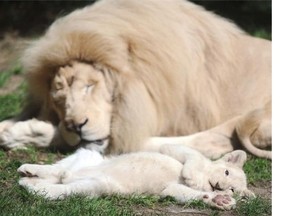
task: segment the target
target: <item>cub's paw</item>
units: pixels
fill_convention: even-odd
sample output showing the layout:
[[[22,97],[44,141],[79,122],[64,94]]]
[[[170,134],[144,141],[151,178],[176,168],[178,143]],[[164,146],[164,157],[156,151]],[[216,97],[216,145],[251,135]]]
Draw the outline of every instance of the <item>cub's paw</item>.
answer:
[[[18,183],[20,183],[18,184],[25,188],[29,191],[31,192],[34,191],[35,188],[41,181],[42,180],[36,177],[23,177],[22,179],[21,177]]]
[[[24,177],[28,177],[30,178],[34,177],[38,177],[37,172],[37,168],[35,167],[39,165],[28,164],[24,164],[20,166],[17,170],[17,171],[20,175],[20,176]]]
[[[222,210],[230,210],[236,207],[236,200],[229,195],[227,194],[211,193],[213,194],[208,194],[203,196],[203,201],[213,207],[215,207]]]
[[[64,192],[59,189],[59,185],[61,188],[61,185],[55,184],[51,184],[51,183],[39,178],[35,177],[29,178],[31,177],[24,177],[19,180],[19,185],[25,188],[29,193],[38,195],[50,200],[61,199],[65,198],[66,196],[65,189]]]

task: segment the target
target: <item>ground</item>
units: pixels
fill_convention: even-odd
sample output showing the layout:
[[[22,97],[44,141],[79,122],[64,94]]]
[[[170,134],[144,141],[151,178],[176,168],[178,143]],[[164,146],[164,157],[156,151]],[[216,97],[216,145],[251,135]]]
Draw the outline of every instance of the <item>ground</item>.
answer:
[[[272,215],[272,161],[256,158],[249,155],[248,161],[245,165],[245,171],[248,177],[249,187],[257,195],[256,199],[238,202],[236,209],[227,212],[215,210],[206,206],[201,202],[192,202],[185,205],[181,205],[169,198],[163,199],[151,196],[138,196],[124,197],[118,196],[106,197],[99,199],[89,199],[82,197],[72,197],[63,201],[54,201],[48,202],[42,198],[35,195],[30,195],[22,188],[17,183],[19,177],[16,171],[19,166],[24,163],[52,163],[66,156],[58,152],[53,152],[46,150],[37,150],[33,148],[29,148],[26,150],[8,151],[0,150],[0,208],[3,215],[105,215],[191,215],[268,215]],[[19,112],[21,108],[21,103],[25,94],[25,84],[23,84],[23,73],[20,64],[18,60],[21,53],[30,39],[20,37],[12,33],[8,33],[0,41],[0,121]]]

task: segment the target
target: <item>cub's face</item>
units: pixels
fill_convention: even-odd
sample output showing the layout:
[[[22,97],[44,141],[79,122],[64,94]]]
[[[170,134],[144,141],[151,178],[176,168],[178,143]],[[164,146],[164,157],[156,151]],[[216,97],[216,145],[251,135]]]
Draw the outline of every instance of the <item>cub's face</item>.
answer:
[[[192,188],[193,188],[209,192],[218,191],[222,191],[227,193],[232,193],[236,192],[243,196],[247,197],[254,196],[253,192],[247,189],[247,185],[246,176],[243,170],[243,166],[245,162],[247,157],[245,152],[241,150],[235,150],[235,151],[228,153],[221,158],[215,161],[211,161],[208,159],[205,161],[200,161],[188,160],[184,165],[182,173],[185,183]]]
[[[110,126],[112,110],[112,94],[109,90],[108,84],[102,71],[89,64],[76,62],[71,65],[60,68],[56,73],[51,85],[50,96],[53,108],[56,112],[60,120],[59,128],[62,136],[69,145],[76,145],[80,143],[88,144],[95,143],[99,145],[108,145],[108,140],[110,133]]]
[[[223,191],[240,192],[244,190],[246,190],[247,187],[246,176],[244,172],[241,168],[232,165],[228,163],[220,163],[218,162],[213,164],[210,169],[208,175],[209,176],[206,187],[209,189],[207,190],[216,191]]]

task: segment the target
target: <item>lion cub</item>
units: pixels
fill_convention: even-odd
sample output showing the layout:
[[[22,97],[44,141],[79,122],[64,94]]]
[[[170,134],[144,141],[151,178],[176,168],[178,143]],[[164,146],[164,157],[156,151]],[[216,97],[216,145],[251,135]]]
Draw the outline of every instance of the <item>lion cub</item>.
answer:
[[[240,150],[229,153],[216,161],[211,161],[198,152],[187,147],[176,145],[163,145],[160,150],[160,153],[152,152],[143,152],[124,154],[119,156],[104,158],[97,152],[85,149],[80,149],[74,154],[52,165],[23,164],[17,171],[23,176],[18,183],[23,186],[31,192],[36,192],[44,196],[49,199],[63,198],[72,194],[82,194],[93,197],[98,197],[102,195],[119,194],[147,194],[165,196],[171,196],[182,203],[192,199],[197,200],[201,200],[210,205],[222,209],[228,210],[234,207],[236,203],[234,198],[231,196],[233,192],[239,192],[244,196],[254,196],[247,188],[246,177],[242,169],[243,164],[246,160],[246,153]]]

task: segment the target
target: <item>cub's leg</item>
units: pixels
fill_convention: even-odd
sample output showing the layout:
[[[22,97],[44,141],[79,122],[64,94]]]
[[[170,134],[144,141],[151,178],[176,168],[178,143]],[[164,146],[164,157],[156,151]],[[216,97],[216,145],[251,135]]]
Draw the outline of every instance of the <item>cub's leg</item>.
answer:
[[[94,186],[90,180],[79,182],[68,184],[60,184],[54,183],[37,178],[33,178],[25,177],[19,180],[19,184],[26,189],[31,193],[35,193],[48,199],[54,200],[55,199],[61,199],[66,197],[72,194],[85,194],[85,191],[88,192],[93,189]]]
[[[41,180],[41,179],[51,183],[59,183],[63,174],[64,174],[64,170],[59,167],[60,166],[52,165],[46,165],[28,164],[24,164],[17,169],[17,171],[21,176],[33,179],[33,181]]]
[[[31,193],[36,193],[49,199],[61,199],[73,194],[79,194],[92,197],[98,197],[105,194],[106,195],[116,194],[119,193],[124,194],[126,193],[125,188],[119,185],[117,181],[104,176],[94,176],[93,178],[83,177],[75,175],[71,175],[71,173],[62,179],[62,183],[57,184],[37,179],[38,178],[31,178],[25,177],[20,179],[19,184],[27,189]],[[93,173],[90,174],[93,176]]]
[[[231,197],[231,195],[223,193],[211,192],[206,192],[195,190],[184,185],[176,183],[168,185],[160,194],[162,196],[169,196],[173,197],[178,201],[183,203],[192,200],[201,200],[203,201],[209,205],[223,210],[229,210],[235,207],[236,203],[235,199]]]
[[[14,123],[10,121],[6,122],[6,126],[2,132],[0,132],[0,146],[6,149],[21,148],[25,148],[26,145],[30,144],[34,145],[38,147],[48,147],[52,141],[56,133],[56,130],[53,125],[47,122],[42,121],[35,119],[31,119],[26,121],[21,121]]]
[[[95,166],[101,163],[104,159],[102,155],[99,152],[80,148],[73,154],[61,160],[54,164],[50,165],[25,164],[19,167],[17,171],[23,176],[28,177],[36,177],[44,179],[51,179],[51,182],[58,182],[61,177],[62,179],[64,172],[68,171],[72,173],[82,169],[83,168],[91,166]]]
[[[272,152],[264,149],[268,147],[272,146],[272,126],[271,117],[272,119],[271,112],[271,101],[262,108],[258,109],[251,112],[242,117],[237,124],[236,127],[237,134],[239,138],[245,149],[256,156],[265,158],[272,159]]]

